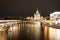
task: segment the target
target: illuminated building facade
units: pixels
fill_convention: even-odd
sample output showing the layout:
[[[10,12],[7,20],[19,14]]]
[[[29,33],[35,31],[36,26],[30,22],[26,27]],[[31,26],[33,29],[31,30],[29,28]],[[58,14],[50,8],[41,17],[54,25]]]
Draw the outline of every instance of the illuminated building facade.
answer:
[[[50,21],[54,21],[52,22],[54,23],[51,22],[50,26],[51,25],[49,28],[49,40],[59,40],[60,38],[60,33],[59,35],[60,31],[60,12],[53,12],[55,13],[51,13],[50,16]]]
[[[59,20],[60,18],[60,12],[53,12],[55,13],[51,13],[50,16],[50,20]]]
[[[50,20],[54,20],[54,24],[56,25],[60,25],[60,12],[53,12],[55,13],[51,13],[50,16]]]
[[[39,20],[42,18],[43,18],[39,12],[40,11],[36,10],[36,14],[35,12],[34,17],[27,17],[27,19]]]

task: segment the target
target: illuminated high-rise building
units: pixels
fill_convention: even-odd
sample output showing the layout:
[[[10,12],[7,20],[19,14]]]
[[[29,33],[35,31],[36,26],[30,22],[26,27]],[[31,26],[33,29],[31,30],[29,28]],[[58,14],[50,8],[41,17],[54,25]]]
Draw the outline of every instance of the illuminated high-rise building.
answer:
[[[55,13],[51,13],[50,16],[50,20],[53,20],[51,19],[55,20],[60,19],[60,12],[53,12]]]
[[[34,19],[35,19],[39,20],[40,18],[40,14],[38,10],[36,10],[36,13],[34,15]]]
[[[37,9],[35,14],[34,12],[34,17],[27,17],[27,19],[29,19],[40,20],[41,16],[40,18],[40,14],[38,10]]]
[[[55,25],[56,24],[59,24],[60,22],[60,12],[53,12],[55,13],[51,13],[50,16],[50,20],[54,20]]]

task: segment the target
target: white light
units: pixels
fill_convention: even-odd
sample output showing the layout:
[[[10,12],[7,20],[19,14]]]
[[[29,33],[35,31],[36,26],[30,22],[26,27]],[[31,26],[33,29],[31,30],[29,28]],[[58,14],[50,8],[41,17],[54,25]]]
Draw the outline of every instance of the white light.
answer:
[[[60,23],[60,19],[58,19],[59,24]]]
[[[36,21],[37,26],[40,26],[40,21]]]
[[[51,27],[49,29],[49,39],[52,40],[60,40],[60,29],[56,29]]]
[[[17,27],[13,27],[13,30],[17,29],[15,28]]]
[[[0,27],[4,27],[4,24],[0,24]]]
[[[59,21],[55,21],[55,24],[59,23],[57,22]]]
[[[38,24],[40,24],[40,22],[38,21],[35,22]]]
[[[60,20],[56,21],[55,20],[55,24],[56,24],[60,23]]]

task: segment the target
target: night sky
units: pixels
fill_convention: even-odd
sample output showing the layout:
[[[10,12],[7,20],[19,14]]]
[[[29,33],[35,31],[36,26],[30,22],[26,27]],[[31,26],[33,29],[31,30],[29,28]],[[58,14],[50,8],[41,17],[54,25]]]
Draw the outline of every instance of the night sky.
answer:
[[[58,0],[0,0],[0,17],[5,17],[9,16],[14,17],[22,17],[33,16],[33,15],[36,11],[37,9],[37,7],[42,16],[49,16],[49,14],[56,11],[60,11],[60,1]]]

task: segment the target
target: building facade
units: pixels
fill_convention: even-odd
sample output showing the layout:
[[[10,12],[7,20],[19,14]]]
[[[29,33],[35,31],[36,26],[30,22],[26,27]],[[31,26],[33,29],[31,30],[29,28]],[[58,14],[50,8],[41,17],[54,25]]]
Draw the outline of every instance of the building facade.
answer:
[[[55,13],[51,13],[50,16],[50,20],[54,20],[54,24],[56,25],[60,25],[60,12],[53,12]]]

